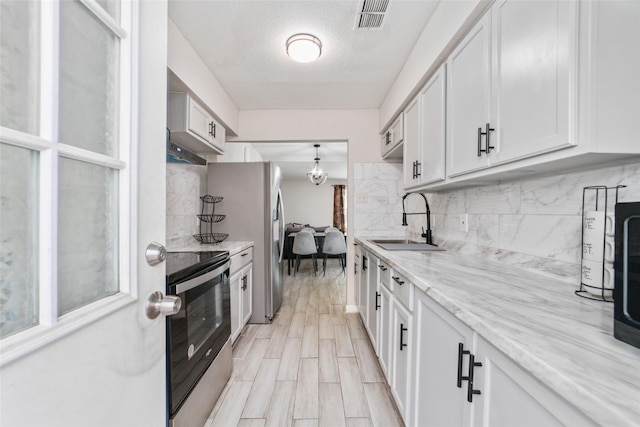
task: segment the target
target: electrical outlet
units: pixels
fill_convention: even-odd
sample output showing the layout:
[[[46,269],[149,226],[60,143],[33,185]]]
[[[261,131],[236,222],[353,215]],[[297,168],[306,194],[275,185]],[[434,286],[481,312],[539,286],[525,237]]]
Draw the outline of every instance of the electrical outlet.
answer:
[[[468,232],[468,214],[466,213],[459,215],[459,231],[466,232],[464,233]]]

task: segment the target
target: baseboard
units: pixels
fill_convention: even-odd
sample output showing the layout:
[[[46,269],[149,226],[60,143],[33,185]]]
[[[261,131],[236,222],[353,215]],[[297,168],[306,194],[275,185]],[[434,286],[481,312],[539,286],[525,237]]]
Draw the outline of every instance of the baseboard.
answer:
[[[348,313],[357,313],[359,312],[358,307],[357,305],[346,305],[345,308],[345,312]]]

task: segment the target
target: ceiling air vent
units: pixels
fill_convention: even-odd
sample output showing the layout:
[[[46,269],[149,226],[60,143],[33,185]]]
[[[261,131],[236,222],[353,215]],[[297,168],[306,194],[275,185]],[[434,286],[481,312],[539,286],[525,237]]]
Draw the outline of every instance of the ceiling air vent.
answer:
[[[356,19],[355,30],[373,30],[380,29],[383,25],[385,14],[389,5],[389,0],[363,0],[362,5]]]

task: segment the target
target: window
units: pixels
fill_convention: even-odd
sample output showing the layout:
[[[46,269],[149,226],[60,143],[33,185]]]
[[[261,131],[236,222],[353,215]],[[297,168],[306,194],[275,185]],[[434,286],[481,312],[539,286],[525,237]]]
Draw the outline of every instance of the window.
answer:
[[[107,0],[57,1],[0,1],[0,88],[2,95],[0,112],[0,338],[6,338],[37,327],[48,328],[64,321],[65,316],[76,313],[89,305],[129,291],[129,225],[131,212],[129,198],[132,96],[130,87],[132,42],[128,33],[136,5]]]

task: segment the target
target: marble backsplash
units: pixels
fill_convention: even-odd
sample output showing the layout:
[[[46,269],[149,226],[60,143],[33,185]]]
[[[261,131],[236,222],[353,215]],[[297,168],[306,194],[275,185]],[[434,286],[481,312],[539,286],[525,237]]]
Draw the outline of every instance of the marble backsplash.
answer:
[[[640,161],[624,165],[595,167],[587,171],[575,171],[548,176],[523,179],[497,184],[439,193],[425,193],[430,203],[434,241],[450,250],[481,256],[511,265],[517,265],[563,278],[568,282],[576,283],[580,273],[582,188],[593,185],[615,186],[620,184],[628,186],[620,190],[619,201],[640,201]],[[421,227],[426,227],[426,218],[421,215],[409,216],[409,228],[397,227],[401,220],[402,172],[400,164],[356,164],[354,229],[357,236],[378,235],[377,230],[384,230],[386,235],[403,235],[420,241]],[[424,212],[424,202],[418,196],[406,199],[407,212]],[[468,214],[468,232],[460,231],[460,214]],[[368,203],[358,203],[358,196],[370,190]],[[390,191],[389,182],[397,182],[397,191]],[[382,226],[385,217],[391,226],[388,230]],[[380,200],[385,193],[389,195],[388,203]],[[378,175],[377,170],[382,171],[383,180]]]
[[[174,163],[167,163],[166,178],[167,197],[166,224],[167,239],[166,245],[169,250],[179,247],[184,246],[185,242],[196,241],[192,236],[198,233],[199,223],[196,215],[201,213],[200,196],[206,194],[206,183],[207,167],[203,166]]]

